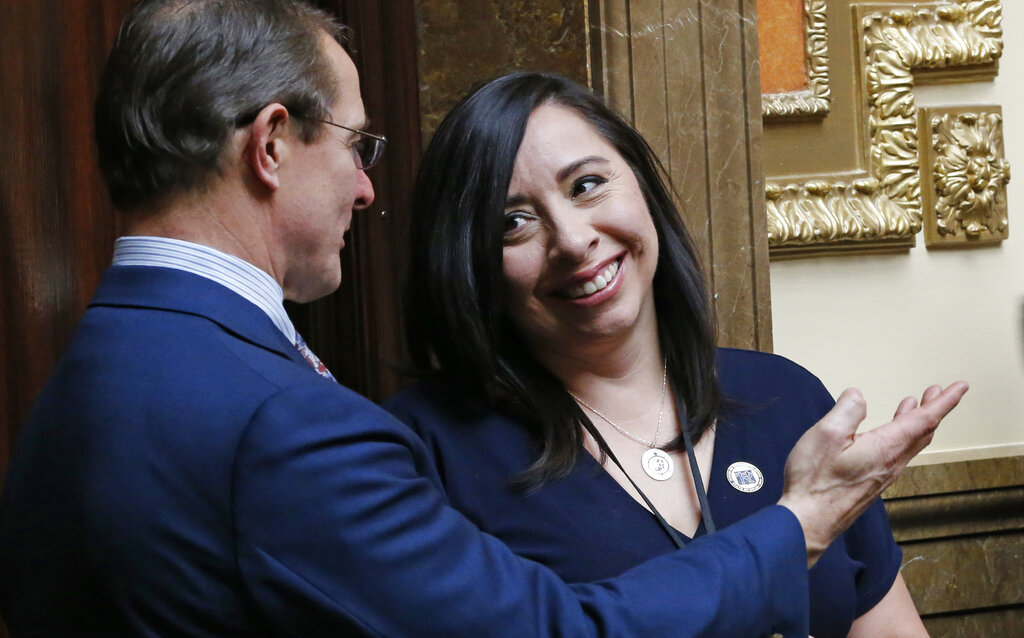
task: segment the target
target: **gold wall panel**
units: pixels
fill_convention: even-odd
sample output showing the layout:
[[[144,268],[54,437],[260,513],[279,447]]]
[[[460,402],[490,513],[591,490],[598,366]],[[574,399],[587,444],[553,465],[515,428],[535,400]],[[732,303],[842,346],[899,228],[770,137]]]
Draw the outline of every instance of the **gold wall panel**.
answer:
[[[807,88],[802,90],[780,93],[762,94],[762,117],[767,118],[822,116],[827,114],[830,108],[831,96],[829,85],[829,65],[826,0],[804,0],[803,5],[804,35],[804,60]],[[771,45],[762,42],[762,53]]]
[[[1002,130],[1002,112],[999,106],[920,108],[922,194],[926,244],[930,247],[948,246],[955,247],[1001,242],[1008,237],[1008,222],[1006,188],[1010,178],[1009,165],[1005,158]]]
[[[777,132],[766,127],[766,151],[771,153],[773,143],[797,146],[831,145],[809,155],[828,172],[818,174],[803,157],[787,163],[785,152],[774,165],[767,165],[766,204],[768,233],[773,256],[911,246],[923,222],[916,107],[912,93],[917,72],[925,73],[931,82],[948,77],[961,81],[978,72],[988,78],[1002,51],[1001,6],[998,0],[960,0],[950,3],[867,3],[832,0],[829,13],[851,11],[856,32],[843,41],[853,44],[854,60],[837,59],[831,69],[833,86],[843,81],[849,88],[833,98],[833,113],[839,101],[845,110],[835,123]],[[829,22],[832,36],[842,20]]]

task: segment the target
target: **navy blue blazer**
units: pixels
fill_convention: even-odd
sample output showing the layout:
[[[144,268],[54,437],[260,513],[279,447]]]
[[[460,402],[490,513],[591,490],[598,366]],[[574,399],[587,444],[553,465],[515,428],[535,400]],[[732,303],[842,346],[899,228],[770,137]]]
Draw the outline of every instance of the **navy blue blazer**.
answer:
[[[12,460],[0,504],[0,608],[15,638],[30,636],[510,636],[758,636],[773,632],[807,637],[808,591],[805,550],[799,524],[788,510],[775,506],[680,551],[649,561],[615,578],[591,584],[567,585],[544,566],[515,556],[503,543],[483,533],[448,505],[429,453],[409,429],[360,396],[317,375],[258,308],[218,284],[191,274],[163,268],[110,267],[68,350],[37,401]],[[681,597],[665,582],[700,582],[707,595]]]

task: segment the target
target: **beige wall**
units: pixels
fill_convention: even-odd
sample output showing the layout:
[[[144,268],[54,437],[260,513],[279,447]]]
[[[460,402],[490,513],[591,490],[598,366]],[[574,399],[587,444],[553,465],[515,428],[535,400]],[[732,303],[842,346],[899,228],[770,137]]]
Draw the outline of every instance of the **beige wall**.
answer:
[[[770,266],[775,351],[796,361],[817,374],[835,396],[850,385],[861,389],[868,402],[867,428],[886,422],[902,397],[919,392],[928,385],[965,378],[973,387],[960,406],[943,424],[930,447],[917,459],[920,464],[1024,454],[1024,72],[1024,1],[1003,0],[1004,49],[999,76],[992,82],[919,87],[915,91],[918,106],[997,104],[1003,106],[1005,146],[1012,177],[1008,190],[1010,237],[1000,247],[953,251],[926,250],[922,235],[918,235],[918,245],[906,254],[834,257],[775,262]]]

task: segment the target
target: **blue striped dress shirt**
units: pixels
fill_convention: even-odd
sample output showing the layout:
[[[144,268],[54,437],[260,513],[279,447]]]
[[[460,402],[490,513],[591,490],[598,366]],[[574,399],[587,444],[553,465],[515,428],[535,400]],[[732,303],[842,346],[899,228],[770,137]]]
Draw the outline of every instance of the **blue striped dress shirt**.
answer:
[[[112,265],[165,267],[189,272],[221,284],[260,308],[293,345],[297,342],[297,333],[283,306],[284,295],[282,288],[271,275],[244,260],[203,245],[171,238],[146,236],[127,236],[116,239]]]

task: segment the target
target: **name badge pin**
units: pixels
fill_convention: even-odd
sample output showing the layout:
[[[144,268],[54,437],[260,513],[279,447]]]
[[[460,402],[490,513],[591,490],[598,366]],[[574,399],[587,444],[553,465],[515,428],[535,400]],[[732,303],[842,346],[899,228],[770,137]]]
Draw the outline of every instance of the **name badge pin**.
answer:
[[[732,464],[727,468],[726,473],[729,484],[735,489],[741,492],[748,493],[752,493],[761,489],[764,484],[764,478],[762,472],[753,464],[741,461]]]

